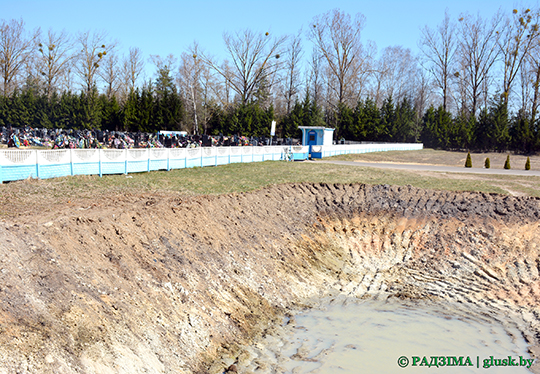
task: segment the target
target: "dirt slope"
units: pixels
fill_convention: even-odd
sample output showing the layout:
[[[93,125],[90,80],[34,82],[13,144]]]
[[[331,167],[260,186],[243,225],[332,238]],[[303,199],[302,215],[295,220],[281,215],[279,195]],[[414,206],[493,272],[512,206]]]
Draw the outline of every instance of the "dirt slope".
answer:
[[[487,319],[505,313],[521,330],[532,345],[537,344],[540,286],[538,270],[540,200],[536,199],[469,193],[430,191],[407,187],[352,185],[300,185],[277,186],[246,194],[181,199],[149,195],[122,197],[88,207],[66,207],[64,211],[42,212],[0,223],[0,373],[160,373],[223,372],[230,361],[214,360],[224,355],[234,360],[242,355],[242,345],[266,331],[269,323],[279,322],[284,314],[309,303],[311,298],[337,293],[366,298],[375,294],[403,298],[427,298],[453,303],[474,314],[480,305]]]

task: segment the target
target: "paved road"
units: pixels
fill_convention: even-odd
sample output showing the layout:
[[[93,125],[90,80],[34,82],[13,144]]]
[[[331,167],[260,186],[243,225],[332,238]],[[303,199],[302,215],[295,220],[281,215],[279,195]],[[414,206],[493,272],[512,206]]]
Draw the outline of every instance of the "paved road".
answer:
[[[455,167],[432,165],[411,164],[393,163],[367,162],[345,161],[316,160],[317,162],[344,165],[390,169],[392,169],[426,171],[439,172],[445,172],[479,174],[493,174],[504,175],[527,176],[540,176],[540,171],[532,170],[527,171],[523,170],[516,170],[512,169],[508,170],[502,169],[468,168],[462,167]]]

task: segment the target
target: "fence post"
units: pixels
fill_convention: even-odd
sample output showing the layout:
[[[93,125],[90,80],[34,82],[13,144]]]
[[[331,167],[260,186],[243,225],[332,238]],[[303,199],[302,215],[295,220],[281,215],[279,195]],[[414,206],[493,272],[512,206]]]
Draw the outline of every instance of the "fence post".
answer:
[[[74,174],[73,157],[73,153],[74,149],[70,148],[69,150],[70,158],[70,166],[71,176],[75,175]],[[36,162],[38,162],[37,158],[37,154],[36,157]]]
[[[40,179],[40,175],[39,170],[40,172],[39,165],[39,153],[36,149],[35,153],[36,151],[36,173],[37,179]],[[1,165],[0,167],[1,169]]]
[[[99,176],[102,177],[102,155],[103,149],[99,148],[98,151],[98,156],[99,172]]]

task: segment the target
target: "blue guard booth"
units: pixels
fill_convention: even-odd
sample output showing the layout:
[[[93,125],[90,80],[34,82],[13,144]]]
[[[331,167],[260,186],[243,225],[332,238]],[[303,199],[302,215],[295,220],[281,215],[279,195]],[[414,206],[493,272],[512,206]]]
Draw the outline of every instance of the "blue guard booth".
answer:
[[[331,128],[321,127],[299,126],[302,132],[302,146],[309,146],[309,153],[311,156],[311,158],[322,158],[322,147],[319,146],[332,145],[333,143],[333,135],[335,129]]]

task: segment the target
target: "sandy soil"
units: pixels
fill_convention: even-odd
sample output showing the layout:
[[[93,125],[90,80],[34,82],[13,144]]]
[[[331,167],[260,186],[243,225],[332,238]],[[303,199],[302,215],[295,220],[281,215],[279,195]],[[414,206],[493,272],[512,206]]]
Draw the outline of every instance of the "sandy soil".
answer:
[[[271,187],[247,194],[187,198],[158,195],[121,196],[83,206],[73,204],[6,219],[0,225],[0,373],[223,373],[229,368],[242,372],[272,372],[273,368],[257,368],[257,355],[246,351],[244,345],[272,334],[273,326],[284,317],[331,294],[362,298],[374,296],[453,302],[468,313],[477,313],[480,304],[486,319],[505,314],[519,327],[535,355],[540,326],[538,257],[540,249],[540,200],[534,198],[422,190],[411,187],[349,185],[296,184]]]

